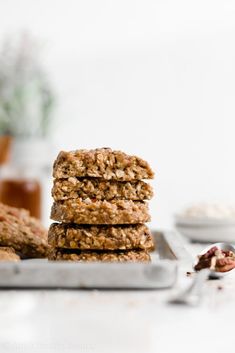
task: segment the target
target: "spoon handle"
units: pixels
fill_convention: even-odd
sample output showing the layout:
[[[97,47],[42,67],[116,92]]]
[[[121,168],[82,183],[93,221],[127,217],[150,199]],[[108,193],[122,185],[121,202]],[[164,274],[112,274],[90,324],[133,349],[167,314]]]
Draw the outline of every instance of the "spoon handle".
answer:
[[[203,285],[208,278],[210,274],[210,270],[208,269],[204,269],[196,273],[196,274],[191,285],[187,288],[182,291],[174,297],[170,299],[169,303],[179,304],[198,305],[200,301],[202,295]]]

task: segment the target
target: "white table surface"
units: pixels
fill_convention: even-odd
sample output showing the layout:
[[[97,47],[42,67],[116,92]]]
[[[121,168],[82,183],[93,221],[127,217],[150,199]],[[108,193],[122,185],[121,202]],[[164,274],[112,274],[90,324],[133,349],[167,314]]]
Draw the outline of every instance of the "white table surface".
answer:
[[[48,353],[58,352],[94,353],[99,352],[141,353],[200,352],[235,352],[233,336],[235,332],[235,272],[222,280],[208,281],[205,288],[205,295],[203,303],[198,307],[191,307],[168,305],[167,300],[178,287],[188,285],[192,278],[185,276],[185,269],[181,269],[177,287],[169,290],[131,291],[122,290],[118,291],[76,290],[0,290],[0,352]],[[195,253],[204,246],[191,246],[190,250]],[[223,289],[217,289],[221,285]]]

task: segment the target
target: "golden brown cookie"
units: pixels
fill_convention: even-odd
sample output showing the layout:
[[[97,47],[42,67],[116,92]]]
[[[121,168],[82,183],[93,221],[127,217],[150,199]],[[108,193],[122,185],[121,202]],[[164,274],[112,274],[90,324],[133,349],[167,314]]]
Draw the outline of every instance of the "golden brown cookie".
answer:
[[[79,249],[82,250],[122,250],[139,249],[148,250],[154,247],[152,235],[148,227],[143,224],[120,226],[105,226],[75,225],[54,223],[50,227],[48,235],[48,240],[50,245],[55,248]]]
[[[36,218],[30,217],[29,212],[23,209],[14,208],[0,203],[0,246],[12,247],[22,257],[31,258],[38,258],[47,256],[48,246],[47,235],[47,231]]]
[[[58,249],[53,249],[49,254],[49,260],[66,261],[89,262],[95,262],[99,261],[104,262],[147,262],[151,261],[150,256],[147,252],[143,250],[135,251],[136,250],[114,252],[114,251],[105,252],[85,251],[73,250],[71,251],[63,249],[64,250]]]
[[[154,174],[148,163],[142,159],[136,156],[132,156],[120,151],[114,151],[110,148],[100,148],[92,150],[79,150],[68,152],[60,152],[54,164],[53,171],[53,177],[59,179],[73,177],[95,177],[109,180],[113,179],[123,181],[129,181],[145,179],[153,179]]]
[[[106,201],[107,200],[100,201],[96,201],[89,199],[84,200],[80,199],[71,199],[54,203],[51,212],[51,218],[56,221],[67,223],[86,224],[111,224],[109,225],[118,224],[131,224],[144,223],[150,221],[150,217],[147,203],[135,201],[118,200]]]
[[[16,253],[14,249],[9,247],[0,247],[0,261],[14,261],[12,262],[19,261],[20,259],[20,258]]]

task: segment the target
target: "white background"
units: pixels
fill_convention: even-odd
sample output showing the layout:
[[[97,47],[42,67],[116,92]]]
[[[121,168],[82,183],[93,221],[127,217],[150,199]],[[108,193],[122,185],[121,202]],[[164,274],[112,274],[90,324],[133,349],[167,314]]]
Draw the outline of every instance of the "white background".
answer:
[[[53,0],[6,0],[0,0],[0,37],[26,29],[46,42],[44,61],[57,91],[57,106],[54,138],[58,149],[90,148],[108,146],[141,156],[149,161],[156,172],[154,184],[156,194],[151,206],[154,226],[169,227],[174,213],[189,203],[200,201],[215,201],[234,202],[235,198],[235,1],[200,0],[196,1],[153,0],[149,1],[121,0],[117,1],[91,0],[69,0],[65,1]]]

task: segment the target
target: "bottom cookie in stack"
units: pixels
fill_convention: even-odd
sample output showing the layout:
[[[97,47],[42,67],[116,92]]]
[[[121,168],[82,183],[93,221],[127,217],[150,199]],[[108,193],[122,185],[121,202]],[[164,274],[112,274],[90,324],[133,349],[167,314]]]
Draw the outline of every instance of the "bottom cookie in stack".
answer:
[[[49,244],[51,245],[52,249],[49,255],[50,260],[90,261],[125,262],[125,261],[140,262],[150,261],[150,256],[148,252],[153,249],[154,245],[152,236],[148,228],[144,224],[115,226],[103,225],[83,225],[61,224],[53,223],[50,228],[48,238]]]
[[[116,251],[86,251],[63,249],[55,249],[50,252],[48,259],[53,260],[63,261],[64,260],[68,261],[89,262],[97,261],[108,262],[150,262],[150,257],[149,253],[143,250]]]

